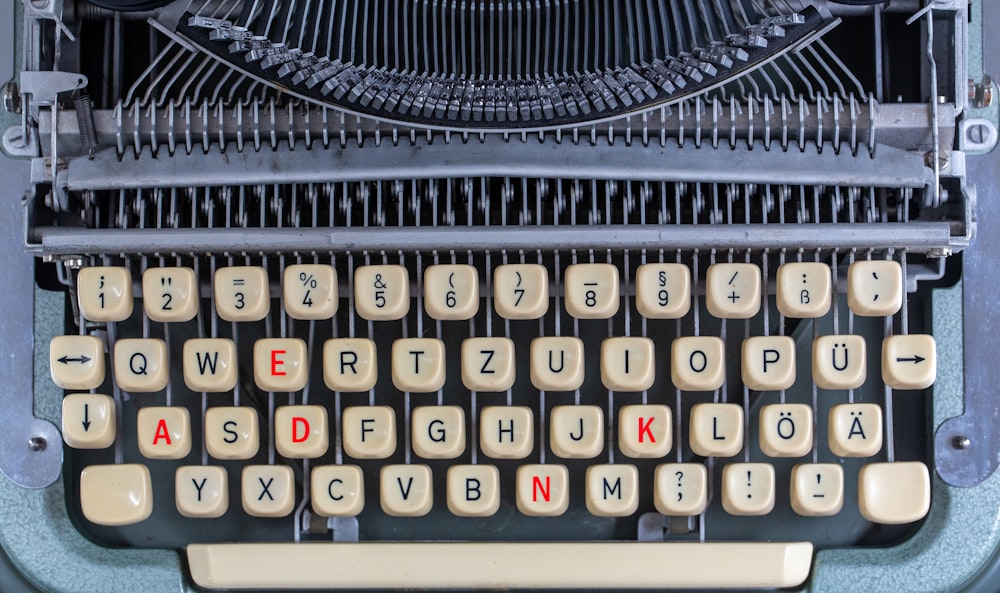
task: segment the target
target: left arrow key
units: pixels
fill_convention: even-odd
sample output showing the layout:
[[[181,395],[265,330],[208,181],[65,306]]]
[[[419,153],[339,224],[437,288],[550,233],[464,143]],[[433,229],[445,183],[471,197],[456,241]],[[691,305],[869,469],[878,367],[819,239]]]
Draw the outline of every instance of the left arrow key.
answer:
[[[56,385],[64,389],[93,389],[101,386],[105,377],[105,361],[103,343],[99,338],[92,336],[57,336],[51,341],[49,361],[51,376]]]
[[[80,449],[103,449],[113,444],[116,434],[115,403],[109,395],[95,394],[70,394],[64,398],[62,409],[62,433],[67,446]]]

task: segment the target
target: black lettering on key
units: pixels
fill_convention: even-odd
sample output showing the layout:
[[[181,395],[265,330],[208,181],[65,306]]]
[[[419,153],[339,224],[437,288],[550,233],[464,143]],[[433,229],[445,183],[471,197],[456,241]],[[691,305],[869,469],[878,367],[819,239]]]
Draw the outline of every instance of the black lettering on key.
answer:
[[[270,492],[269,489],[273,482],[275,478],[271,478],[265,483],[264,479],[259,477],[258,480],[260,484],[261,488],[261,492],[258,498],[258,502],[259,501],[263,500],[266,495],[269,500],[274,501],[273,497]]]

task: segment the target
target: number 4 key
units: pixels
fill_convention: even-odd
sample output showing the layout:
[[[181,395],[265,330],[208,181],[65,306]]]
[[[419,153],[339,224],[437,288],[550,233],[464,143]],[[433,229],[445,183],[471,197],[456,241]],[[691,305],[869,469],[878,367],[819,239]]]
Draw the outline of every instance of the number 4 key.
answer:
[[[332,266],[319,264],[302,264],[285,267],[282,283],[285,310],[291,318],[303,320],[316,320],[329,319],[336,313],[338,304],[338,285],[336,273]]]

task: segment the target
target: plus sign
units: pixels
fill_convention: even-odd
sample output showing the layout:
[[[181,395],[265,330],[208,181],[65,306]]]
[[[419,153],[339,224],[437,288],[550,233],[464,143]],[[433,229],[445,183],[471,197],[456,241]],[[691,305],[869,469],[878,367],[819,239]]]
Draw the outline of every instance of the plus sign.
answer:
[[[731,295],[726,298],[729,298],[735,305],[736,300],[740,299],[741,297],[735,293],[735,290]]]

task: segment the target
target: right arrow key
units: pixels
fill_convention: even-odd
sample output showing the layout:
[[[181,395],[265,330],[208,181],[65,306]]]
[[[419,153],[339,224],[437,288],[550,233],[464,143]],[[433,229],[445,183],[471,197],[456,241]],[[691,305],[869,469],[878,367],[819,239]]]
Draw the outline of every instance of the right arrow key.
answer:
[[[882,376],[885,383],[894,389],[917,390],[929,388],[934,382],[936,375],[936,345],[933,336],[920,334],[896,335],[885,338],[882,349]]]

